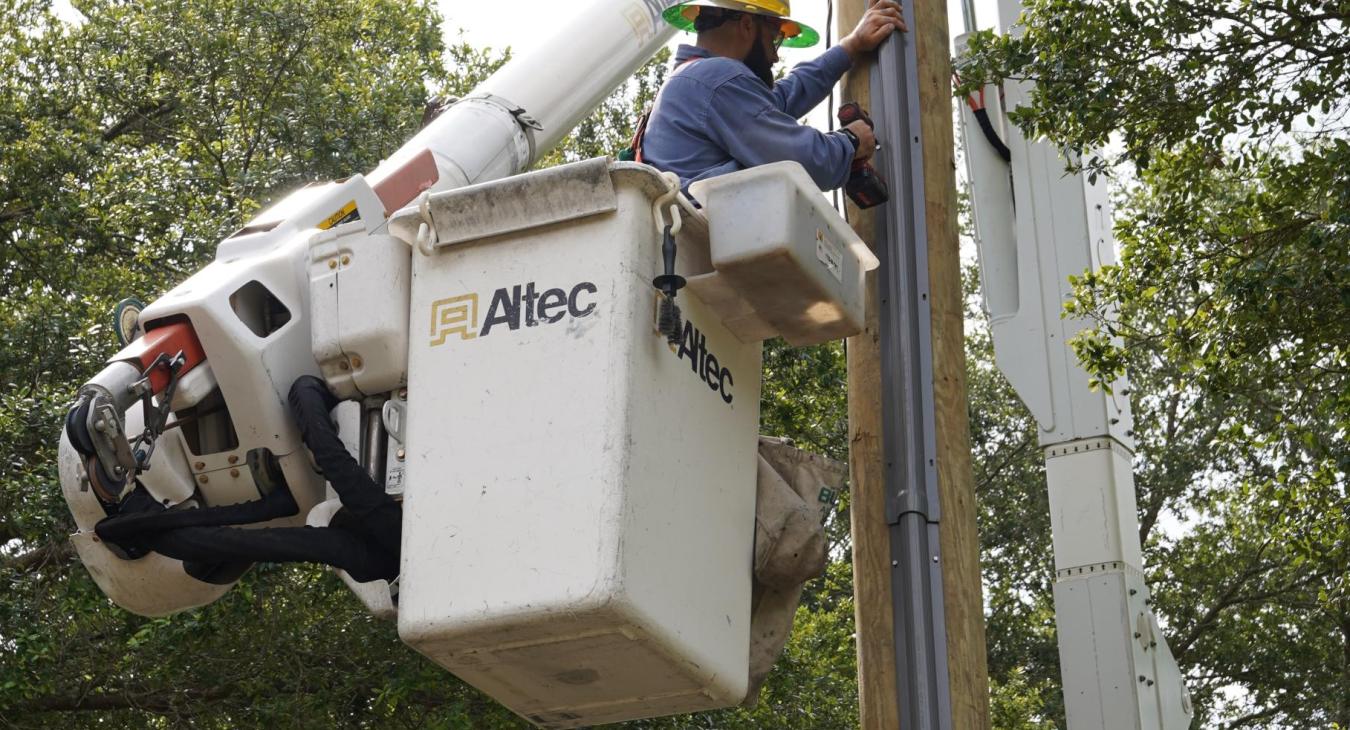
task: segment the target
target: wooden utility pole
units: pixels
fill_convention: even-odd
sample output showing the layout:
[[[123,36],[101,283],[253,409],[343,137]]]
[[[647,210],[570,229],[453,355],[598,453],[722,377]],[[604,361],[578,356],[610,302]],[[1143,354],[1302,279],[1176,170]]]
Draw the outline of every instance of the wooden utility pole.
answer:
[[[911,40],[917,44],[929,271],[937,465],[942,516],[939,529],[952,720],[952,728],[979,730],[989,727],[988,682],[968,419],[951,98],[951,67],[946,7],[944,0],[906,0]],[[861,725],[868,730],[899,728],[899,716],[891,583],[892,568],[883,466],[880,333],[874,273],[868,277],[868,316],[865,332],[848,340],[848,367],[852,533]],[[870,109],[870,61],[857,64],[845,79],[843,101],[855,101]],[[856,26],[869,3],[865,0],[840,0],[838,34],[840,38]],[[849,205],[849,218],[856,232],[871,246],[876,241],[872,215]]]
[[[899,727],[897,677],[894,656],[895,639],[892,607],[890,553],[883,468],[882,419],[879,332],[876,272],[867,274],[866,290],[867,311],[864,332],[847,340],[847,368],[850,453],[850,505],[854,579],[855,625],[861,727],[867,730],[887,730]],[[842,102],[855,101],[870,110],[870,72],[872,60],[858,62],[844,78]],[[865,11],[867,0],[841,0],[838,4],[838,38],[854,29]],[[857,234],[870,246],[875,246],[874,215],[845,202],[848,218]]]

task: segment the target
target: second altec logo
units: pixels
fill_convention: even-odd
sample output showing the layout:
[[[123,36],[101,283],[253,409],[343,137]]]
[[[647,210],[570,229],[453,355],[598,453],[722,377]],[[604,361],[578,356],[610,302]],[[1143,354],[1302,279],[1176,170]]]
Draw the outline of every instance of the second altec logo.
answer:
[[[580,318],[588,316],[596,310],[594,296],[599,291],[593,282],[580,282],[569,289],[551,288],[540,291],[534,281],[523,285],[499,288],[493,294],[480,328],[479,307],[479,294],[472,293],[434,301],[431,307],[430,346],[438,346],[455,336],[462,340],[468,340],[487,335],[503,326],[516,331],[522,324],[528,327],[557,323],[567,317]]]

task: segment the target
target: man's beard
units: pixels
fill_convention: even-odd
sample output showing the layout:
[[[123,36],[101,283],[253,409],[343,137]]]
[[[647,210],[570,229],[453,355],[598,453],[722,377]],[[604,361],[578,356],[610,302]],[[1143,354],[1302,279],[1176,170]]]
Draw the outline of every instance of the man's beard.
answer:
[[[757,39],[743,60],[746,66],[768,86],[772,88],[774,84],[773,68],[762,37]]]

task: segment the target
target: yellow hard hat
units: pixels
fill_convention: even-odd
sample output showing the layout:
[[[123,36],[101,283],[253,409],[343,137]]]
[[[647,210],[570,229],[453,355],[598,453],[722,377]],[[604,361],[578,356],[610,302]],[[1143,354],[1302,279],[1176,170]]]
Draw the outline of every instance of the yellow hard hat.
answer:
[[[695,33],[694,21],[703,7],[712,7],[748,13],[780,19],[784,39],[783,45],[789,47],[802,48],[814,45],[819,41],[819,35],[814,29],[790,18],[790,0],[692,0],[674,6],[664,11],[663,18],[670,24],[679,29]]]

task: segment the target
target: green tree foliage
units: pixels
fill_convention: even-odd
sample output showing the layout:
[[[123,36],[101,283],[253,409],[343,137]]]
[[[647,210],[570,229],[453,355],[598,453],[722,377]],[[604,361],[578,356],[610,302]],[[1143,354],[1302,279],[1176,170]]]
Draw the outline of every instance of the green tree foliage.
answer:
[[[1345,291],[1333,280],[1350,272],[1350,249],[1329,245],[1319,227],[1275,223],[1301,217],[1305,201],[1325,199],[1324,192],[1293,183],[1271,184],[1291,163],[1271,156],[1250,167],[1207,167],[1171,153],[1159,153],[1117,215],[1122,263],[1082,277],[1069,310],[1097,318],[1099,325],[1075,343],[1080,355],[1101,375],[1127,365],[1132,375],[1139,435],[1141,536],[1155,557],[1160,612],[1169,617],[1173,650],[1191,673],[1193,691],[1208,721],[1243,726],[1316,726],[1350,722],[1346,648],[1350,648],[1346,508],[1346,431],[1350,418],[1346,389]]]
[[[217,242],[263,207],[296,186],[369,168],[413,134],[434,98],[462,95],[499,65],[505,56],[463,44],[443,49],[432,5],[359,0],[326,3],[219,0],[195,4],[105,1],[77,3],[86,21],[72,25],[56,20],[42,0],[27,0],[0,10],[0,263],[0,318],[0,454],[0,727],[197,726],[520,728],[525,723],[398,642],[392,625],[371,619],[341,583],[319,567],[257,566],[220,602],[158,621],[127,615],[100,594],[64,538],[74,528],[59,493],[54,465],[56,436],[71,394],[118,347],[107,326],[112,303],[130,293],[150,300],[210,260]],[[856,724],[850,573],[847,563],[837,563],[798,617],[799,632],[757,708],[654,721],[652,727],[847,727]],[[615,152],[627,143],[637,113],[649,104],[669,65],[664,51],[596,111],[543,165]],[[771,428],[839,456],[843,453],[843,421],[799,413]],[[842,383],[842,352],[836,344],[795,362],[779,349],[782,366],[810,388],[812,372],[832,387]],[[819,396],[842,415],[843,391]]]
[[[1260,727],[1350,727],[1350,540],[1346,519],[1350,413],[1350,187],[1346,89],[1350,76],[1350,5],[1337,0],[1181,0],[1105,3],[1084,0],[1029,0],[1019,38],[978,35],[960,69],[967,86],[999,78],[1036,82],[1030,105],[1012,114],[1025,131],[1064,146],[1090,175],[1125,170],[1117,221],[1120,263],[1075,278],[1076,293],[1066,310],[1095,324],[1072,343],[1080,359],[1101,384],[1129,369],[1136,412],[1141,533],[1174,651],[1189,674],[1198,705],[1197,726]]]
[[[847,389],[845,352],[842,343],[836,342],[808,348],[792,348],[781,340],[772,340],[766,344],[764,355],[765,382],[761,400],[761,418],[767,434],[788,436],[795,439],[799,447],[842,461],[848,460],[847,421]]]
[[[1054,573],[1048,498],[1036,423],[994,365],[992,341],[985,312],[978,306],[978,270],[972,265],[964,271],[968,400],[981,553],[981,565],[986,613],[986,639],[991,687],[991,716],[997,729],[1063,727],[1063,715],[1051,585]]]
[[[86,22],[69,26],[50,17],[46,3],[23,1],[0,10],[0,332],[0,565],[0,726],[45,727],[170,725],[311,727],[363,723],[474,727],[517,726],[500,708],[399,645],[391,626],[370,620],[335,579],[317,568],[257,568],[229,596],[208,608],[153,622],[116,610],[98,591],[63,539],[73,528],[59,495],[54,465],[62,412],[76,387],[117,347],[106,326],[113,302],[130,293],[151,299],[209,260],[216,243],[263,205],[300,184],[368,168],[416,131],[430,93],[463,94],[499,61],[463,45],[445,50],[432,4],[363,0],[331,2],[78,2]]]
[[[1112,135],[1120,135],[1126,158],[1146,168],[1154,153],[1196,144],[1212,152],[1222,150],[1227,142],[1267,144],[1294,130],[1302,139],[1343,137],[1347,111],[1344,89],[1350,74],[1350,10],[1343,0],[1144,0],[1128,3],[1104,3],[1091,0],[1026,0],[1019,37],[999,37],[986,32],[976,35],[959,68],[967,89],[983,81],[1030,79],[1038,85],[1030,105],[1013,115],[1030,130],[1080,152],[1100,149]]]
[[[131,292],[151,299],[211,259],[217,242],[262,207],[298,185],[369,168],[415,132],[432,97],[463,95],[504,57],[463,43],[445,49],[429,2],[230,0],[77,3],[87,22],[69,26],[50,17],[46,0],[18,0],[0,9],[0,510],[0,727],[200,726],[521,728],[524,723],[398,642],[392,625],[371,619],[335,577],[319,568],[259,566],[220,602],[169,618],[149,621],[116,609],[97,590],[63,538],[73,529],[54,475],[55,436],[71,393],[117,348],[106,322],[112,303]],[[1161,610],[1208,724],[1324,726],[1347,715],[1344,478],[1344,372],[1343,359],[1344,305],[1327,292],[1344,278],[1345,192],[1331,172],[1346,154],[1331,130],[1335,106],[1321,109],[1316,137],[1287,155],[1243,155],[1234,149],[1141,141],[1148,169],[1122,213],[1123,265],[1083,282],[1080,311],[1103,321],[1096,367],[1104,378],[1123,363],[1132,369],[1138,422],[1141,529]],[[1052,605],[1048,511],[1035,425],[995,369],[971,274],[967,357],[994,714],[1000,729],[1063,727]],[[844,728],[858,725],[846,493],[828,524],[834,559],[825,577],[808,585],[793,637],[755,707],[629,724],[635,728]],[[766,344],[762,429],[838,459],[848,454],[843,345],[802,349]],[[659,57],[604,103],[543,165],[612,153],[623,147],[669,67]],[[979,52],[988,63],[1045,62],[1026,48],[987,39]],[[1299,43],[1335,48],[1341,39],[1313,33]],[[1106,318],[1107,304],[1132,287],[1118,318]],[[1092,3],[1086,20],[1119,11]],[[1230,707],[1221,701],[1230,686],[1244,698]],[[1133,343],[1123,354],[1111,346],[1113,334]],[[1202,219],[1210,238],[1189,235]],[[1080,8],[1044,1],[1032,9]],[[1059,63],[1092,63],[1082,53]],[[1087,21],[1084,33],[1110,31]]]
[[[619,152],[630,145],[637,120],[650,106],[665,79],[670,67],[670,49],[662,48],[627,81],[591,112],[557,147],[538,163],[540,168],[602,156],[618,157]]]

